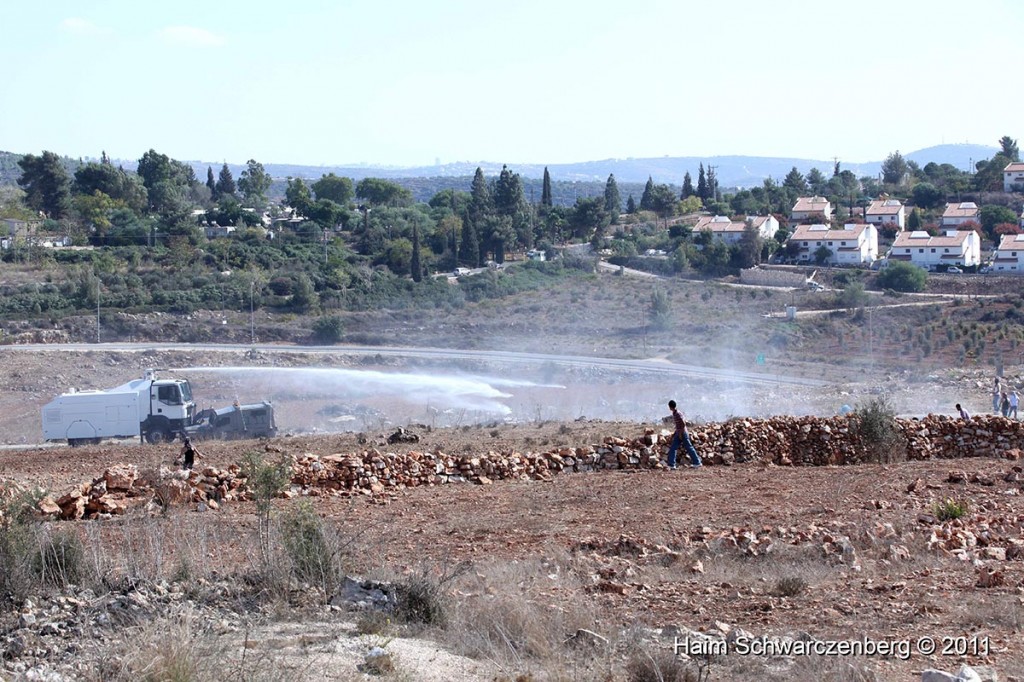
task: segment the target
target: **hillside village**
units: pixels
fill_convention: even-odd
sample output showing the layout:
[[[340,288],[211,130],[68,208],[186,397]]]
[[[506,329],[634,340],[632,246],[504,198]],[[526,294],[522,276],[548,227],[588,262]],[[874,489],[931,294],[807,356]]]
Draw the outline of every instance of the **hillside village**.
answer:
[[[272,178],[258,161],[250,160],[237,181],[226,163],[202,182],[191,166],[150,149],[130,171],[106,158],[77,164],[49,152],[19,157],[17,186],[0,187],[0,253],[6,276],[0,283],[0,311],[7,343],[36,338],[88,340],[150,337],[155,332],[144,316],[171,314],[165,321],[206,311],[223,319],[223,330],[189,329],[188,337],[213,340],[271,339],[330,344],[378,339],[385,326],[362,316],[373,311],[465,310],[479,321],[483,302],[531,291],[548,291],[595,270],[596,263],[706,284],[731,281],[839,292],[833,298],[807,301],[813,307],[859,309],[867,303],[866,293],[964,290],[943,278],[960,275],[982,286],[975,277],[1024,273],[1023,169],[1015,139],[1003,137],[1000,152],[966,172],[944,163],[919,165],[893,152],[877,177],[856,177],[837,162],[830,177],[812,167],[806,175],[793,168],[780,183],[770,178],[750,189],[719,187],[714,166],[699,164],[695,182],[687,172],[678,186],[648,180],[644,187],[622,185],[610,174],[601,194],[558,203],[566,184],[545,173],[538,202],[524,192],[524,179],[507,167],[490,179],[480,170],[459,189],[443,189],[421,203],[401,181],[368,177],[357,181],[329,173],[310,183],[301,178]],[[937,328],[950,346],[959,346],[962,333],[972,338],[954,357],[994,362],[1017,347],[999,314],[978,310],[962,322],[986,327],[953,333]],[[699,332],[698,320],[671,313],[667,298],[656,290],[636,321],[667,342],[673,332]],[[765,329],[762,343],[777,351],[794,350],[820,330],[804,324],[793,337]],[[839,345],[858,331],[852,318],[831,333]],[[918,353],[928,356],[940,343],[914,336]],[[765,276],[756,273],[788,267],[791,275]]]

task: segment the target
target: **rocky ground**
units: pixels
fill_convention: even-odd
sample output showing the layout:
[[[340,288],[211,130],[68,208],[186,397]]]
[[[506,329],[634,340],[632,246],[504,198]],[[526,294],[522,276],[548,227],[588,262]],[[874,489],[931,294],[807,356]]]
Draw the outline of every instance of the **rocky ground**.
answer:
[[[992,451],[986,457],[820,467],[776,466],[761,459],[697,470],[610,469],[480,485],[468,482],[342,495],[297,495],[275,502],[275,513],[286,513],[306,500],[337,534],[347,573],[387,582],[423,575],[440,584],[452,610],[449,625],[420,631],[367,625],[364,610],[381,584],[338,591],[330,604],[295,594],[273,600],[257,599],[239,576],[258,559],[255,503],[242,497],[211,506],[180,502],[164,513],[144,491],[123,512],[102,520],[48,523],[80,534],[92,550],[87,563],[106,579],[22,598],[3,616],[3,676],[47,679],[129,679],[141,664],[170,658],[166,635],[153,632],[155,622],[189,645],[182,657],[197,664],[196,679],[245,674],[254,663],[270,679],[361,679],[370,675],[367,654],[376,647],[392,657],[391,679],[627,679],[645,657],[656,659],[676,645],[715,680],[916,680],[927,667],[955,672],[963,663],[1002,680],[1024,679],[1024,562],[1015,550],[1024,530],[1020,463]],[[166,356],[6,354],[0,428],[10,448],[0,451],[0,478],[24,488],[39,486],[58,496],[118,465],[132,464],[142,473],[172,469],[178,446],[123,443],[73,449],[32,447],[39,409],[57,384],[114,383],[133,378],[144,363],[163,366]],[[312,408],[297,400],[281,409],[284,434],[274,440],[204,443],[202,466],[226,471],[253,450],[269,458],[344,455],[366,451],[447,453],[468,456],[602,445],[608,437],[637,439],[658,422],[529,420],[448,426],[410,425],[420,442],[387,444],[395,424],[366,420],[356,432],[327,434],[329,415],[314,433],[289,433],[288,419]],[[951,373],[894,385],[899,401],[944,404],[947,395],[972,395],[971,407],[984,407],[984,374]],[[894,648],[894,656],[745,655],[748,636],[777,647],[812,640],[869,642]],[[835,402],[869,389],[830,386],[824,400]],[[216,358],[192,354],[171,357],[174,365],[214,363]],[[966,512],[961,519],[940,520],[941,512],[951,501]],[[708,661],[696,649],[711,641],[726,653]],[[210,382],[209,392],[231,398],[231,382]]]

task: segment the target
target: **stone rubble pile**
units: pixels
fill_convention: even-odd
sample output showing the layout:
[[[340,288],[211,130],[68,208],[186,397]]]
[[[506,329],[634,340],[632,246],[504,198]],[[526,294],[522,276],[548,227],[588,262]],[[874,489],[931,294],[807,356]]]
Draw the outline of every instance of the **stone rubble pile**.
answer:
[[[44,497],[39,503],[39,510],[44,516],[66,520],[104,518],[125,513],[129,507],[147,503],[163,507],[175,504],[199,503],[216,510],[221,502],[241,498],[244,494],[245,479],[237,465],[230,466],[226,471],[209,466],[199,470],[172,470],[162,467],[152,476],[141,477],[136,465],[122,464],[107,469],[102,476],[81,484],[58,498]]]

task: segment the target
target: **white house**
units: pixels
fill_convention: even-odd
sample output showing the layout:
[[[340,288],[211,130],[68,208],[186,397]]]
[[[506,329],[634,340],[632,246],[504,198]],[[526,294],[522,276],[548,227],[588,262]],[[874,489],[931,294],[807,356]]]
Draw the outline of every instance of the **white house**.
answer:
[[[1003,173],[1004,177],[1003,182],[1005,192],[1010,192],[1014,186],[1024,187],[1024,163],[1020,162],[1011,162],[1004,168]]]
[[[995,252],[991,268],[992,271],[1024,273],[1024,233],[1014,235],[1003,235]]]
[[[946,204],[945,210],[941,217],[941,227],[957,227],[970,221],[975,222],[980,222],[980,210],[976,204],[972,202],[963,202],[956,204],[950,203]]]
[[[794,223],[799,223],[815,215],[819,214],[824,217],[825,222],[831,222],[832,218],[832,208],[831,204],[827,199],[817,196],[811,197],[799,197],[791,212],[791,221]]]
[[[816,260],[816,253],[822,246],[832,252],[825,262],[831,264],[851,264],[872,263],[878,256],[878,232],[876,226],[869,224],[845,224],[842,229],[831,229],[825,225],[799,225],[789,237],[786,243],[795,243],[800,247],[796,259],[807,262]]]
[[[883,199],[885,200],[872,201],[865,211],[865,220],[877,227],[886,224],[894,224],[901,232],[905,227],[905,208],[899,200],[895,199]]]
[[[763,239],[771,239],[779,229],[779,224],[775,216],[748,216],[744,221],[734,221],[725,216],[704,216],[699,219],[693,228],[695,233],[706,230],[711,232],[712,236],[729,244],[734,244],[739,242],[748,226],[752,226],[758,231],[758,235]]]
[[[969,267],[978,265],[981,261],[981,236],[974,230],[947,230],[942,236],[932,236],[924,231],[903,232],[897,235],[890,252],[889,259],[906,261],[927,269],[934,269],[941,265],[953,265]]]

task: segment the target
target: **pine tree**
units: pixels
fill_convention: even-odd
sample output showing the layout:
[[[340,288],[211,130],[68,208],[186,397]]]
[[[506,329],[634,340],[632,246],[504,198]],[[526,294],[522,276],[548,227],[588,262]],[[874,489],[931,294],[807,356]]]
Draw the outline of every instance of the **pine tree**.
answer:
[[[621,199],[618,187],[613,174],[610,174],[607,181],[604,194],[605,204],[605,210],[609,215],[611,219],[611,223],[617,223],[619,215],[621,211]]]
[[[552,207],[552,195],[550,174],[546,166],[544,170],[541,202],[541,207]]]
[[[216,184],[213,173],[212,168],[208,166],[208,171],[206,185],[209,189],[211,194],[211,199],[215,201],[218,199]]]
[[[483,221],[492,211],[492,201],[490,189],[481,168],[477,167],[471,186],[470,217],[473,222],[477,230]]]
[[[627,214],[635,214],[637,209],[635,201],[631,193],[628,197],[626,205],[626,210]]]
[[[504,165],[496,183],[493,200],[495,211],[500,215],[512,217],[521,210],[525,203],[524,195],[520,178],[518,174],[513,173]]]
[[[700,162],[696,195],[703,201],[707,201],[710,195],[709,192],[707,179],[703,165],[704,164]]]
[[[651,176],[650,175],[641,198],[639,206],[640,210],[645,211],[653,210],[653,194],[654,184]]]
[[[108,156],[105,151],[104,149],[101,153],[101,159],[100,163],[104,165],[112,165],[110,160]]]
[[[24,202],[33,209],[44,212],[50,219],[61,219],[69,209],[71,190],[71,181],[58,154],[44,150],[41,156],[27,154],[17,162],[23,172],[17,180],[18,185],[25,190]]]
[[[412,238],[412,252],[410,264],[411,276],[413,281],[419,283],[422,279],[422,272],[420,254],[420,245],[418,233],[418,228],[414,223]]]
[[[231,172],[226,162],[222,166],[216,186],[218,196],[231,195],[236,194],[236,186]]]
[[[682,187],[681,198],[683,200],[695,195],[695,191],[692,182],[691,174],[687,171],[684,176]]]

